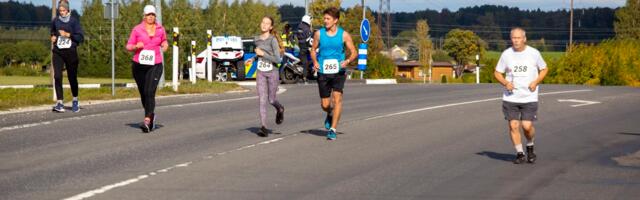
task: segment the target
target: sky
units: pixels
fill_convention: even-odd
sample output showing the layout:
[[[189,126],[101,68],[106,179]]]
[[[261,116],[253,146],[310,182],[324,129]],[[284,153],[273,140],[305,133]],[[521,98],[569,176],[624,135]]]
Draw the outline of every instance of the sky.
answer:
[[[502,5],[512,7],[517,7],[521,9],[535,9],[548,10],[569,9],[571,0],[390,0],[391,8],[391,12],[411,12],[424,9],[439,10],[446,8],[452,11],[456,11],[461,7],[479,6],[488,4],[493,5]],[[609,7],[613,8],[623,6],[627,0],[574,0],[574,8],[605,7]],[[304,6],[305,0],[261,0],[264,2],[273,2],[280,5],[285,4],[292,4],[298,6]],[[15,0],[21,2],[30,2],[36,5],[50,5],[52,0]],[[365,5],[374,10],[378,10],[380,2],[380,0],[365,0]],[[362,0],[342,0],[342,7],[352,7],[353,5],[360,4]],[[81,0],[70,0],[71,8],[81,12]],[[208,0],[199,0],[206,6]],[[0,0],[1,1],[8,1],[6,0]],[[105,3],[107,0],[103,0]],[[312,0],[306,0],[310,2]]]

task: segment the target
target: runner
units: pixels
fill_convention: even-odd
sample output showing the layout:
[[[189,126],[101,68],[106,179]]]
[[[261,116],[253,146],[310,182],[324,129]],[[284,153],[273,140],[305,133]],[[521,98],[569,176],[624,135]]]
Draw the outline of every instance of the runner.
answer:
[[[132,73],[137,85],[138,90],[140,94],[142,104],[145,111],[144,120],[140,127],[144,133],[152,131],[155,127],[156,123],[155,104],[155,96],[157,87],[163,71],[163,65],[162,64],[163,58],[161,54],[168,49],[168,44],[165,30],[161,25],[156,22],[156,10],[154,6],[150,5],[146,5],[143,11],[144,17],[141,23],[134,27],[130,35],[126,48],[129,51],[135,52],[132,63]]]
[[[276,124],[281,124],[284,119],[284,108],[278,101],[276,97],[278,86],[280,81],[279,76],[278,63],[280,63],[282,59],[281,54],[284,50],[273,31],[274,25],[274,20],[270,17],[263,17],[260,26],[262,34],[255,38],[256,50],[255,48],[256,57],[250,59],[246,62],[252,63],[256,58],[258,61],[258,71],[256,79],[257,85],[257,91],[259,98],[259,111],[261,126],[258,135],[263,137],[267,137],[271,130],[267,129],[267,102],[276,108]]]
[[[537,157],[534,151],[534,143],[535,129],[533,125],[533,121],[537,120],[538,100],[538,85],[542,82],[548,71],[547,66],[539,51],[532,47],[526,45],[526,32],[521,28],[512,28],[511,35],[512,47],[503,52],[497,64],[494,74],[496,78],[505,88],[503,95],[503,103],[502,107],[505,118],[509,123],[509,127],[511,139],[516,151],[516,158],[513,162],[517,164],[525,162],[525,157],[521,141],[520,126],[522,126],[527,142],[526,146],[527,154],[526,161],[530,163],[534,163]],[[506,72],[506,79],[502,74]]]
[[[84,41],[83,31],[79,19],[71,16],[68,2],[63,0],[59,2],[58,11],[58,16],[52,21],[51,28],[51,41],[54,45],[52,50],[53,58],[52,62],[53,64],[55,87],[57,101],[53,109],[54,112],[65,112],[63,101],[62,74],[63,68],[66,68],[67,74],[73,97],[72,104],[72,112],[79,112],[78,90],[78,82],[77,78],[79,58],[77,52],[77,46]]]
[[[344,84],[346,80],[346,68],[349,63],[356,59],[357,54],[351,38],[350,34],[338,26],[338,22],[340,14],[339,8],[331,7],[323,11],[323,19],[325,26],[319,31],[315,33],[312,47],[310,52],[314,66],[314,70],[318,72],[318,79],[317,79],[321,101],[321,107],[327,114],[325,120],[325,128],[328,129],[327,136],[328,140],[336,140],[336,129],[341,115],[342,107],[342,101]],[[351,56],[345,60],[345,44]],[[320,50],[316,54],[316,49]]]

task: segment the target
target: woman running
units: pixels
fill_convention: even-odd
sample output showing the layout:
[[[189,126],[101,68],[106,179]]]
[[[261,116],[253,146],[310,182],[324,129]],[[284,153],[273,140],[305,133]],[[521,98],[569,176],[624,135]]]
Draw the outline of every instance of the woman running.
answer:
[[[255,50],[257,56],[249,60],[248,62],[253,62],[256,58],[257,60],[258,71],[256,80],[257,84],[257,91],[259,98],[261,128],[257,134],[266,138],[271,131],[267,127],[267,102],[276,108],[276,124],[282,124],[284,117],[284,108],[277,100],[276,95],[280,81],[279,76],[278,63],[280,63],[282,59],[281,54],[284,50],[273,32],[274,24],[273,18],[269,17],[264,17],[261,22],[260,26],[262,34],[255,38],[256,49]]]
[[[156,115],[154,111],[155,107],[155,96],[157,86],[163,72],[163,58],[161,54],[168,49],[168,43],[166,37],[165,29],[161,25],[156,22],[156,10],[154,6],[150,5],[146,5],[143,12],[144,16],[142,22],[138,25],[134,27],[130,35],[126,48],[129,51],[135,52],[132,63],[132,73],[137,85],[145,112],[144,119],[140,127],[144,133],[151,132],[155,128],[156,120]]]

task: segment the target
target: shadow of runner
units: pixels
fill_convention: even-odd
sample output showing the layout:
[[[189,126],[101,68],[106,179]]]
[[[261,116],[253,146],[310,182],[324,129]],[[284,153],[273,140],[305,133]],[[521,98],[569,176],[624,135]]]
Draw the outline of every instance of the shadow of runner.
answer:
[[[256,135],[257,136],[261,136],[259,135],[258,134],[260,130],[260,127],[248,127],[250,128],[246,128],[245,130],[250,132]],[[275,134],[277,135],[282,133],[278,132],[277,132],[271,129],[267,129],[271,132],[268,134]]]
[[[482,151],[475,154],[488,157],[492,159],[504,161],[508,162],[512,162],[515,158],[515,154],[507,154],[499,153],[488,151]]]
[[[140,133],[145,133],[143,132],[142,132],[140,127],[141,123],[127,123],[129,124],[125,124],[125,126],[129,126],[128,127],[140,130]],[[157,131],[157,130],[162,128],[165,126],[161,124],[156,124],[156,125],[152,132]]]
[[[327,133],[327,130],[321,129],[312,129],[308,130],[304,130],[300,131],[300,133],[309,134],[322,137],[326,137]],[[340,132],[336,132],[336,134],[340,135],[346,133]]]

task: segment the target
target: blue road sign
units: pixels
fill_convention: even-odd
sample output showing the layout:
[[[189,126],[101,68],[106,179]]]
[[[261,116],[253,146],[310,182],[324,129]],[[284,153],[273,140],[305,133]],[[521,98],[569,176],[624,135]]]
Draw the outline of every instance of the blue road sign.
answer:
[[[360,34],[362,41],[366,43],[369,39],[370,34],[370,30],[371,30],[369,21],[367,19],[363,19],[363,21],[361,23],[360,30]]]

